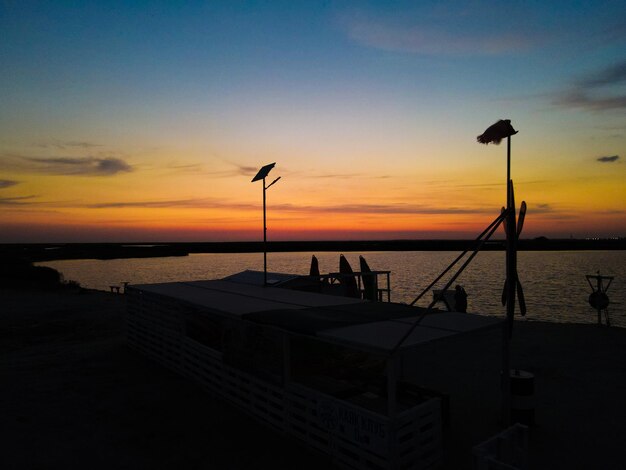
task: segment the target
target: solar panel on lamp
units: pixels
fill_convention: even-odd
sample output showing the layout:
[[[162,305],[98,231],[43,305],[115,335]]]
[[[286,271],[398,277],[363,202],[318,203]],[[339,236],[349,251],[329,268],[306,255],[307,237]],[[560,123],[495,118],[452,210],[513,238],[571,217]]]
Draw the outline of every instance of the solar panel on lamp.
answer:
[[[269,164],[262,167],[258,172],[251,182],[254,182],[266,178],[269,173],[276,163],[275,162],[270,164]]]

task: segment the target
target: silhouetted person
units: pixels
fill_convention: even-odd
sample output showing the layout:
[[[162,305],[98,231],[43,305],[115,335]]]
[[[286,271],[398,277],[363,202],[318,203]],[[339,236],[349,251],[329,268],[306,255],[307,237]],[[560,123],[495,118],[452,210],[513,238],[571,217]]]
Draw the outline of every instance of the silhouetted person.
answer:
[[[467,309],[467,294],[464,288],[460,285],[456,285],[455,290],[454,298],[455,302],[455,311],[459,312],[466,313]]]
[[[320,275],[319,264],[317,259],[315,255],[312,255],[312,258],[311,263],[309,276],[314,277],[319,277]]]

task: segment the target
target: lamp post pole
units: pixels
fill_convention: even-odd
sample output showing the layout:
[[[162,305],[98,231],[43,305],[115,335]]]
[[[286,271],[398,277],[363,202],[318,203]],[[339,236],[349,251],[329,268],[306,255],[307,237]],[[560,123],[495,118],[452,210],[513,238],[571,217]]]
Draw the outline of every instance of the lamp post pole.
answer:
[[[268,185],[266,185],[266,178],[269,173],[276,163],[272,163],[262,167],[251,182],[262,181],[263,189],[262,187],[263,195],[263,233],[264,273],[264,286],[267,286],[267,237],[266,214],[266,190],[278,181],[281,177],[277,178]]]
[[[266,215],[266,191],[267,189],[265,183],[265,176],[262,181],[263,189],[263,236],[264,258],[264,286],[268,285],[267,284],[267,238]]]

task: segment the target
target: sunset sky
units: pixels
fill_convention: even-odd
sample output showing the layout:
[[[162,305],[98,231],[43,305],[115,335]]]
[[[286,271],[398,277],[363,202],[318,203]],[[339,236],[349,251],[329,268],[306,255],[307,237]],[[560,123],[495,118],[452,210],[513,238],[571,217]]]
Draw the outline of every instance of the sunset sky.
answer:
[[[249,182],[261,165],[277,162],[269,178],[283,177],[267,191],[269,240],[464,238],[476,236],[499,212],[505,201],[506,145],[479,145],[475,137],[499,119],[510,119],[519,133],[512,138],[512,169],[517,201],[526,200],[529,207],[523,237],[588,237],[626,236],[626,9],[623,2],[524,2],[440,1],[432,2],[168,1],[0,1],[0,242],[187,241],[261,240],[262,236],[262,185]]]

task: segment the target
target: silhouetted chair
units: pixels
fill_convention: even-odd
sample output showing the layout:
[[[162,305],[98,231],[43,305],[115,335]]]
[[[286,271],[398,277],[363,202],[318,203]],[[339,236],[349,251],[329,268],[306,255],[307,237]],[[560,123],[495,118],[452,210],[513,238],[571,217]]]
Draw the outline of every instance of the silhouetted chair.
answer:
[[[354,273],[349,263],[344,255],[340,255],[339,271],[342,275],[340,278],[340,284],[344,287],[346,296],[351,297],[360,298],[360,294]]]
[[[359,256],[360,265],[360,269],[362,274],[363,286],[363,297],[371,301],[379,301],[377,280],[377,276],[374,274],[365,274],[372,272],[363,256]]]

